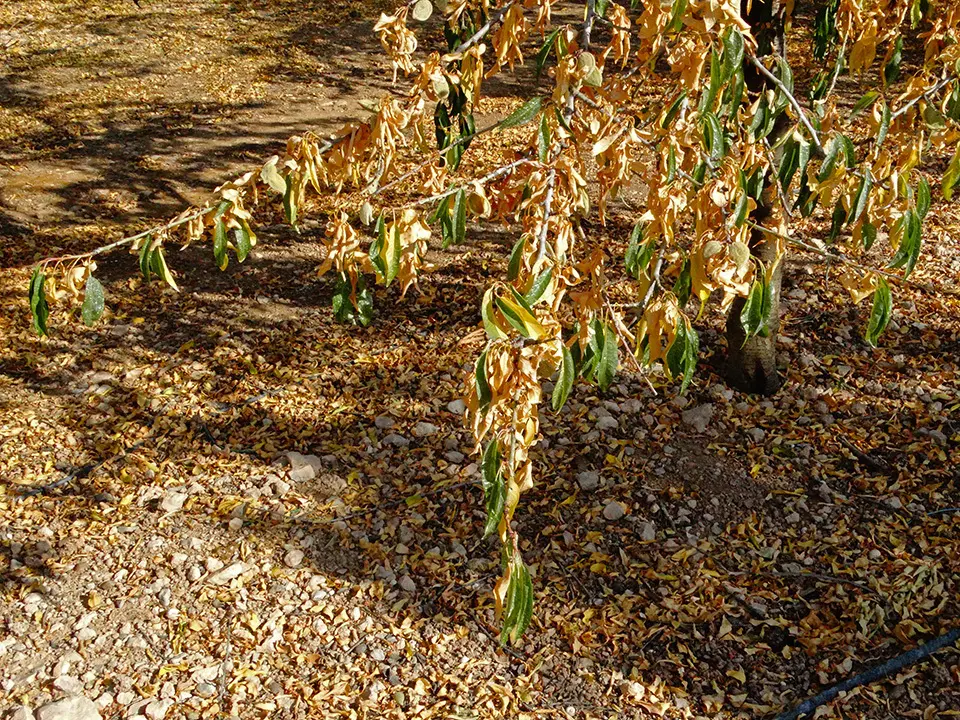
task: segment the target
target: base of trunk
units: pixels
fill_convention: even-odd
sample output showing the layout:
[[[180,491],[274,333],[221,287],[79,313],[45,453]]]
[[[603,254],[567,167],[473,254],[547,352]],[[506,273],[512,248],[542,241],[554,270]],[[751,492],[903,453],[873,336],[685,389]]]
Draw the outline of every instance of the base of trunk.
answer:
[[[771,332],[766,336],[756,335],[744,344],[744,332],[739,320],[741,308],[735,302],[728,318],[727,329],[728,350],[726,368],[726,379],[730,385],[749,394],[774,395],[783,384],[776,366],[776,332]]]

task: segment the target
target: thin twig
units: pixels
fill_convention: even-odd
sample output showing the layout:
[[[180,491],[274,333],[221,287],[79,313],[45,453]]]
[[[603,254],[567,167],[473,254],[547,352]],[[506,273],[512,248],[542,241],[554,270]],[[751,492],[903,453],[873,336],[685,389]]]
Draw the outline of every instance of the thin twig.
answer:
[[[933,87],[924,92],[920,95],[909,102],[895,112],[891,114],[891,122],[905,113],[914,105],[922,99],[926,99],[929,100],[930,96],[935,94],[954,79],[951,77],[946,77],[939,82]]]
[[[441,193],[414,201],[413,201],[402,206],[398,209],[410,208],[433,203],[455,194],[475,183],[482,184],[507,174],[515,168],[524,164],[533,164],[539,162],[526,158],[521,158],[497,169],[480,178],[471,181],[462,185],[451,188]]]
[[[542,263],[545,257],[547,248],[547,238],[556,178],[556,169],[551,167],[547,181],[547,187],[543,205],[544,209],[544,216],[538,239],[538,251],[533,267],[536,268]]]
[[[453,51],[454,55],[462,53],[480,41],[487,35],[494,24],[498,23],[515,3],[511,2],[494,12],[490,17],[486,23],[472,36],[465,41]]]
[[[781,80],[768,70],[756,56],[750,54],[747,57],[756,68],[785,95],[798,113],[800,121],[804,126],[811,137],[821,157],[826,154],[820,140],[819,135],[810,122],[803,108],[795,97],[786,87]]]

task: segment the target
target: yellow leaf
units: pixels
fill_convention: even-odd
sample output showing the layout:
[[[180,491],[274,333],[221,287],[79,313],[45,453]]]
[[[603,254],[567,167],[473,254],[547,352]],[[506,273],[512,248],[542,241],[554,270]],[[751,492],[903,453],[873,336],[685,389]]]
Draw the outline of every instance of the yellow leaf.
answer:
[[[746,680],[746,675],[742,669],[735,670],[727,670],[726,675],[735,679],[739,681],[740,683],[745,684]]]
[[[722,621],[719,633],[717,638],[722,638],[728,635],[732,634],[732,625],[725,616]]]

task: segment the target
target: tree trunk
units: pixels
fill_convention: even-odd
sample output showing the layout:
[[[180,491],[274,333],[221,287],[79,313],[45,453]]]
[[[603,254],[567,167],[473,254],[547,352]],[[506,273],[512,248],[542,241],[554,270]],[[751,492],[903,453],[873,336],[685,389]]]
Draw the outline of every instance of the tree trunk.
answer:
[[[740,318],[746,299],[736,298],[727,317],[726,330],[728,349],[726,373],[728,382],[733,386],[748,393],[771,395],[781,387],[781,381],[776,364],[776,341],[779,328],[779,314],[782,268],[781,262],[771,276],[772,304],[766,332],[747,339]],[[779,0],[741,0],[741,11],[758,43],[757,57],[784,52],[784,32],[783,9]],[[772,215],[775,204],[779,201],[774,178],[769,176],[756,208],[749,219],[760,226]],[[776,260],[776,245],[761,231],[753,229],[749,243],[752,255],[763,263],[763,267],[770,268]],[[749,61],[744,61],[744,79],[746,87],[753,93],[764,92],[768,87],[768,82]],[[773,132],[773,145],[784,130],[787,123],[786,113],[782,113]]]

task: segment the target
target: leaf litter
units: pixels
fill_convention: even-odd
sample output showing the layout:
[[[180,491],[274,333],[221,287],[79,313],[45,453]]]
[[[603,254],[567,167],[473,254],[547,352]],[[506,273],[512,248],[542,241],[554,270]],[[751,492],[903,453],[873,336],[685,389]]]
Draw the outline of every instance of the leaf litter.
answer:
[[[193,247],[178,256],[182,294],[132,279],[128,258],[103,263],[112,300],[99,327],[62,324],[48,342],[32,336],[21,297],[30,255],[69,239],[40,230],[29,247],[4,251],[0,403],[4,639],[0,640],[0,706],[37,705],[78,689],[109,714],[390,717],[754,717],[774,712],[958,622],[960,512],[958,487],[958,299],[905,288],[898,295],[889,336],[873,351],[860,341],[861,313],[837,302],[819,267],[793,263],[784,286],[786,387],[771,400],[749,399],[724,387],[706,359],[687,397],[673,400],[675,389],[624,370],[605,394],[577,386],[560,414],[543,413],[543,442],[534,457],[544,479],[517,517],[536,596],[534,625],[515,649],[498,646],[491,588],[500,564],[492,541],[482,541],[483,511],[479,473],[457,401],[476,348],[460,340],[477,326],[479,297],[489,275],[503,273],[510,242],[491,232],[451,253],[436,254],[437,270],[405,301],[379,288],[376,322],[365,330],[336,325],[327,310],[333,281],[315,277],[323,257],[320,224],[305,222],[300,237],[281,226],[265,227],[252,264],[221,274]],[[886,683],[858,689],[824,711],[862,717],[950,717],[960,707],[958,658],[949,652]],[[931,215],[943,238],[917,278],[954,277],[958,258],[956,210],[939,204]],[[611,218],[610,236],[628,237],[627,213]],[[704,346],[715,348],[723,328],[707,325]],[[72,473],[77,477],[47,492],[22,496]],[[309,470],[296,471],[290,452],[311,457]],[[623,511],[615,521],[603,513],[611,502]],[[597,473],[596,484],[577,481],[584,471]]]

